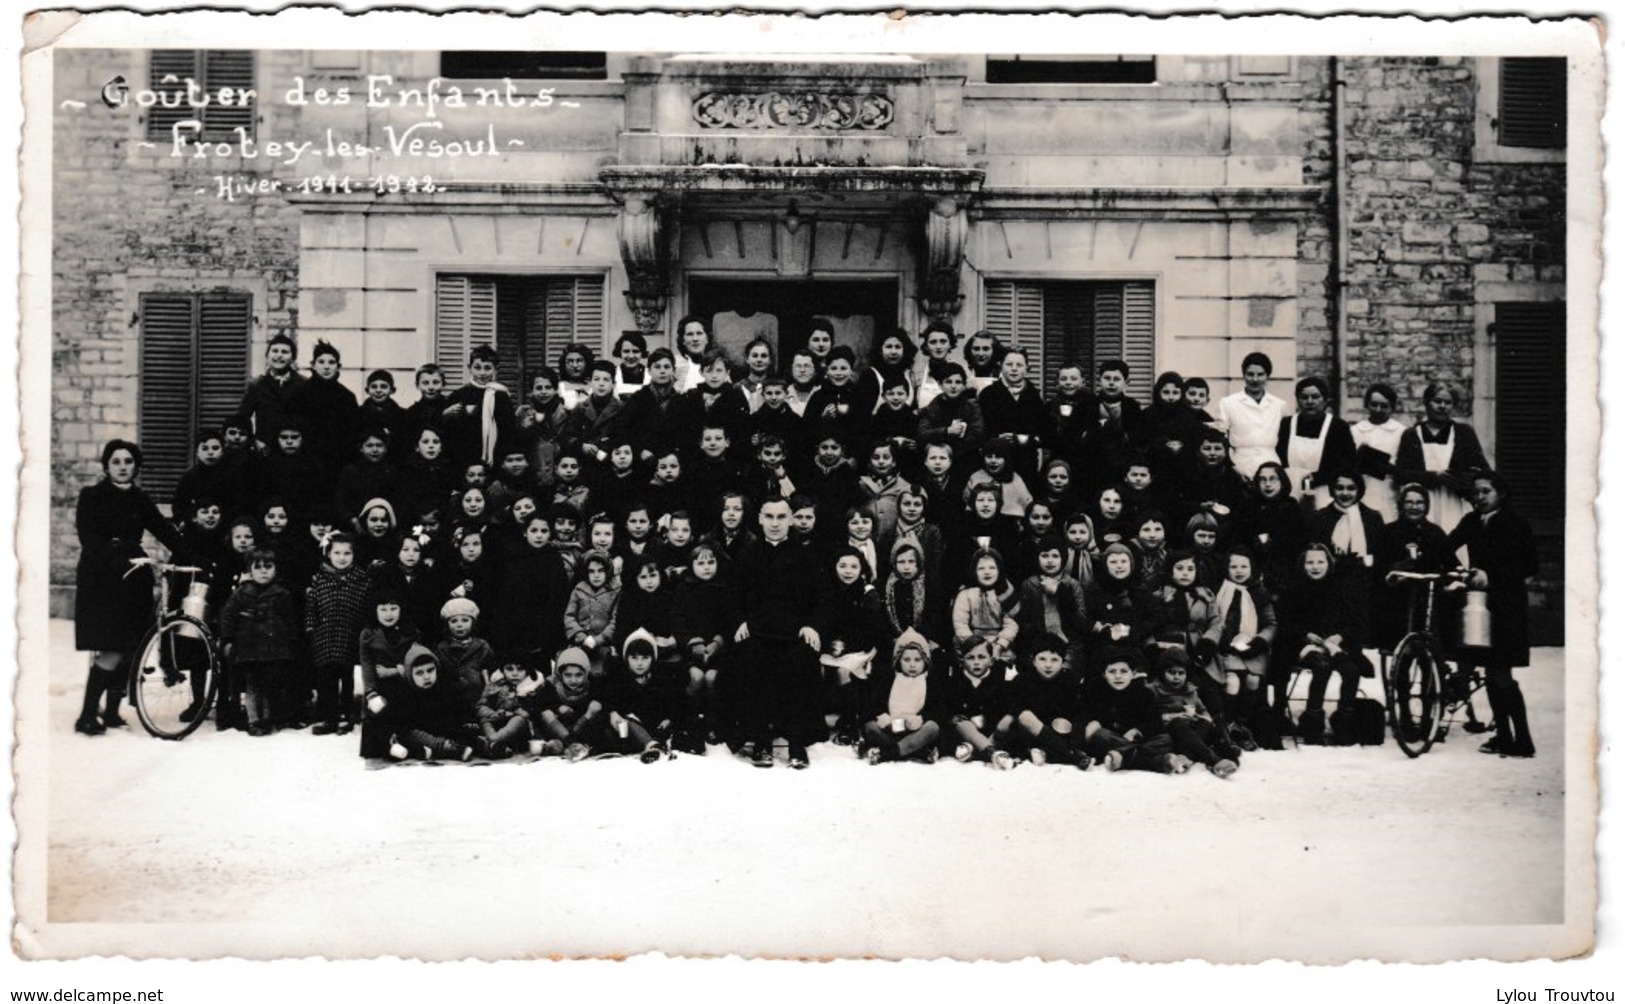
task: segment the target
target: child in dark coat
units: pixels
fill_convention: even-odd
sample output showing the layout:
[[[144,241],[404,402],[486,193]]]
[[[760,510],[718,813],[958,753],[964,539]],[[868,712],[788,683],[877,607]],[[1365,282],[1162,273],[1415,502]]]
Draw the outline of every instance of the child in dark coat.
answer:
[[[573,763],[590,757],[594,746],[603,743],[604,707],[596,696],[590,673],[590,660],[582,648],[570,647],[563,650],[556,659],[553,678],[533,695],[531,720],[544,740],[543,755],[564,755]]]
[[[615,618],[621,589],[612,574],[612,562],[609,555],[597,552],[588,552],[582,560],[582,579],[571,592],[563,613],[563,621],[567,643],[588,651],[594,677],[602,677],[605,672],[605,655],[612,650],[615,631]]]
[[[868,691],[870,703],[863,729],[865,755],[870,765],[887,761],[916,759],[929,763],[936,761],[940,746],[942,685],[930,671],[931,659],[928,643],[918,632],[907,630],[896,640],[888,669],[877,669]]]
[[[1084,750],[1098,763],[1110,770],[1133,769],[1166,773],[1180,773],[1189,766],[1189,761],[1171,752],[1168,743],[1155,741],[1161,730],[1161,717],[1156,699],[1138,673],[1138,654],[1132,650],[1113,647],[1104,654],[1100,674],[1084,681],[1080,696],[1078,717],[1082,724]]]
[[[953,755],[959,761],[981,760],[1000,770],[1007,770],[1015,766],[1015,759],[997,744],[1001,721],[1008,731],[1007,687],[1004,677],[993,672],[993,656],[991,644],[985,639],[972,635],[958,646],[958,667],[948,680],[942,718],[949,726],[948,739],[954,742]]]
[[[444,759],[466,761],[474,756],[473,742],[478,731],[453,694],[454,686],[441,675],[434,655],[422,646],[413,645],[407,653],[405,674],[400,677],[386,677],[381,680],[381,695],[387,705],[380,724],[391,732],[388,754],[394,760],[420,759],[431,761]]]
[[[276,555],[268,549],[254,550],[249,562],[250,580],[237,588],[227,600],[221,613],[220,632],[230,669],[228,693],[243,693],[249,735],[263,736],[271,733],[276,717],[273,703],[291,666],[297,641],[293,599],[287,588],[276,581]]]
[[[691,557],[690,575],[677,583],[671,602],[670,622],[676,635],[678,655],[685,669],[685,691],[694,716],[691,731],[707,738],[717,729],[718,716],[717,678],[739,617],[733,594],[718,574],[720,563],[716,547],[706,542],[694,547]]]
[[[404,593],[396,582],[386,579],[372,591],[368,603],[373,613],[372,623],[361,631],[359,660],[364,698],[360,751],[363,757],[381,757],[387,752],[388,734],[378,726],[378,717],[385,709],[387,701],[380,693],[380,682],[386,677],[400,677],[406,673],[406,654],[420,639],[419,630],[407,619]]]
[[[1282,680],[1294,664],[1309,670],[1311,679],[1304,713],[1299,718],[1298,735],[1311,744],[1324,742],[1326,720],[1324,702],[1329,680],[1334,673],[1341,679],[1337,703],[1339,711],[1353,708],[1367,663],[1362,653],[1365,638],[1364,605],[1350,597],[1351,589],[1363,589],[1364,583],[1340,577],[1333,570],[1335,559],[1329,546],[1314,542],[1305,549],[1300,560],[1300,579],[1280,597]]]
[[[1252,556],[1245,548],[1232,548],[1227,557],[1227,578],[1215,595],[1216,618],[1200,643],[1204,659],[1217,660],[1225,674],[1226,708],[1232,734],[1244,749],[1250,745],[1251,737],[1247,730],[1263,697],[1262,684],[1277,630],[1275,606],[1267,592],[1255,581]]]
[[[605,680],[604,697],[608,728],[604,731],[606,750],[626,754],[638,754],[643,763],[654,763],[663,757],[674,734],[686,717],[682,690],[676,678],[656,666],[654,639],[646,632],[636,632],[627,642],[621,653],[621,665]]]
[[[493,650],[485,640],[473,634],[480,614],[479,606],[466,598],[452,598],[441,607],[441,618],[444,623],[444,637],[436,646],[434,653],[440,672],[450,690],[459,715],[466,721],[473,721],[476,706],[487,684],[487,671],[495,662]]]
[[[1227,779],[1237,771],[1241,752],[1216,726],[1194,686],[1187,681],[1188,658],[1180,651],[1168,651],[1159,656],[1157,680],[1151,686],[1162,722],[1162,728],[1170,738],[1174,753],[1181,757],[1204,765],[1217,776]]]
[[[1078,688],[1076,678],[1063,672],[1067,644],[1055,635],[1047,634],[1034,641],[1029,650],[1027,668],[1013,680],[1008,707],[1013,720],[1009,733],[1017,748],[1024,748],[1033,764],[1074,765],[1087,770],[1091,761],[1087,754],[1081,752],[1083,737],[1078,723]]]

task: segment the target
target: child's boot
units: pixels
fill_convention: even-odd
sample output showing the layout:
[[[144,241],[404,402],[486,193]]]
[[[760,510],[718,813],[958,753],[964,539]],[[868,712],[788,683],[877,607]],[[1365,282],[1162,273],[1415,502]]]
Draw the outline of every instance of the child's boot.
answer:
[[[1503,704],[1506,709],[1507,718],[1512,730],[1512,736],[1504,755],[1521,758],[1532,758],[1536,753],[1529,731],[1526,703],[1519,684],[1514,680],[1503,695]]]

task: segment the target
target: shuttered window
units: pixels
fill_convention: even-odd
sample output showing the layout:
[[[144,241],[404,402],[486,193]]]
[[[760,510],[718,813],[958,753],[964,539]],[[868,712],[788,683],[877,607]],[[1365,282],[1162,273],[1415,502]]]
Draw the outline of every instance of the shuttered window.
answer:
[[[1497,113],[1497,139],[1502,146],[1533,148],[1560,149],[1566,147],[1566,91],[1567,75],[1566,58],[1515,58],[1500,59],[1499,74],[1499,101]]]
[[[1518,510],[1530,518],[1562,517],[1565,493],[1566,393],[1566,308],[1562,302],[1508,302],[1495,305],[1495,467],[1508,481]]]
[[[607,53],[600,51],[507,51],[446,51],[441,53],[441,76],[450,79],[534,79],[603,80],[607,78]]]
[[[181,473],[192,463],[194,438],[201,430],[217,428],[236,411],[248,379],[252,313],[252,299],[246,294],[225,291],[202,293],[148,293],[139,298],[140,323],[138,439],[144,453],[143,484],[154,497],[168,499]]]
[[[1130,367],[1129,393],[1148,402],[1153,381],[1155,332],[1154,284],[1147,281],[1108,282],[1086,281],[998,281],[988,281],[984,293],[984,327],[1004,344],[1026,350],[1031,374],[1044,393],[1053,392],[1059,370],[1065,365],[1079,365],[1092,385],[1098,364],[1111,359],[1123,359]]]
[[[1011,84],[1152,83],[1156,81],[1155,57],[1147,55],[1099,55],[993,54],[986,57],[985,81],[991,84]]]
[[[149,87],[160,99],[146,111],[146,133],[149,140],[165,142],[170,141],[172,125],[182,120],[195,119],[202,123],[202,134],[188,137],[209,141],[230,141],[238,138],[237,128],[243,128],[249,137],[254,137],[256,111],[254,54],[253,50],[152,50],[149,55]],[[221,101],[221,91],[227,87],[232,91],[229,101]],[[189,98],[188,80],[197,83]]]
[[[514,275],[441,274],[437,277],[435,310],[436,362],[445,372],[448,387],[462,385],[469,351],[478,345],[495,345],[499,355],[498,380],[518,394],[541,365],[555,365],[564,346],[573,341],[584,342],[601,353],[605,329],[604,281],[601,275],[572,277]]]

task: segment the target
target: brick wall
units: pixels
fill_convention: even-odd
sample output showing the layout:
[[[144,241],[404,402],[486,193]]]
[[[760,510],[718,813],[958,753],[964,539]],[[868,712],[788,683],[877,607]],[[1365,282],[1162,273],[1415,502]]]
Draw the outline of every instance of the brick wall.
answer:
[[[297,329],[298,212],[281,199],[219,200],[214,196],[221,161],[199,161],[200,167],[176,166],[167,149],[143,150],[136,108],[108,109],[99,99],[104,83],[122,74],[134,89],[145,84],[145,61],[140,51],[56,50],[53,110],[52,442],[51,582],[71,585],[78,548],[73,527],[73,508],[79,490],[99,477],[98,457],[103,442],[114,436],[134,436],[136,425],[136,328],[132,326],[133,288],[187,290],[249,282],[266,290],[265,300],[254,304],[256,340]],[[289,112],[280,101],[262,101],[260,130],[275,135]],[[267,62],[302,58],[300,53],[261,53],[260,79],[285,78],[288,72]],[[233,173],[255,176],[254,162],[232,163]]]

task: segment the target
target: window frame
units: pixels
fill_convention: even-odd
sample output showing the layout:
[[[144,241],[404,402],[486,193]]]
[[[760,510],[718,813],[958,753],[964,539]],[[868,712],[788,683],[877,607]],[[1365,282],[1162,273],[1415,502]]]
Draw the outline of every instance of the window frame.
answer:
[[[1537,147],[1506,146],[1501,144],[1497,126],[1501,102],[1501,60],[1507,57],[1475,57],[1474,66],[1476,93],[1476,105],[1474,117],[1474,157],[1476,162],[1491,163],[1566,163],[1568,153],[1566,137],[1564,146],[1551,148]],[[1572,91],[1572,65],[1567,80]],[[1568,93],[1566,104],[1571,107],[1573,94]],[[1572,118],[1567,122],[1572,127]]]
[[[159,81],[159,53],[191,53],[194,77],[181,76],[179,89],[184,93],[184,81],[191,78],[212,103],[200,108],[186,107],[171,109],[156,105],[144,112],[140,119],[144,142],[166,146],[172,141],[172,129],[175,122],[193,117],[203,123],[202,131],[190,138],[203,142],[232,142],[238,139],[237,128],[243,128],[248,139],[256,139],[262,107],[262,90],[259,79],[261,63],[256,49],[148,49],[143,78],[149,88],[157,92],[164,86]],[[245,107],[239,104],[227,106],[214,103],[221,88],[226,86],[253,93],[253,101]],[[240,68],[220,66],[211,71],[211,59],[216,60],[225,52],[247,59],[247,85],[243,87]],[[218,75],[232,73],[232,80],[220,80]]]

